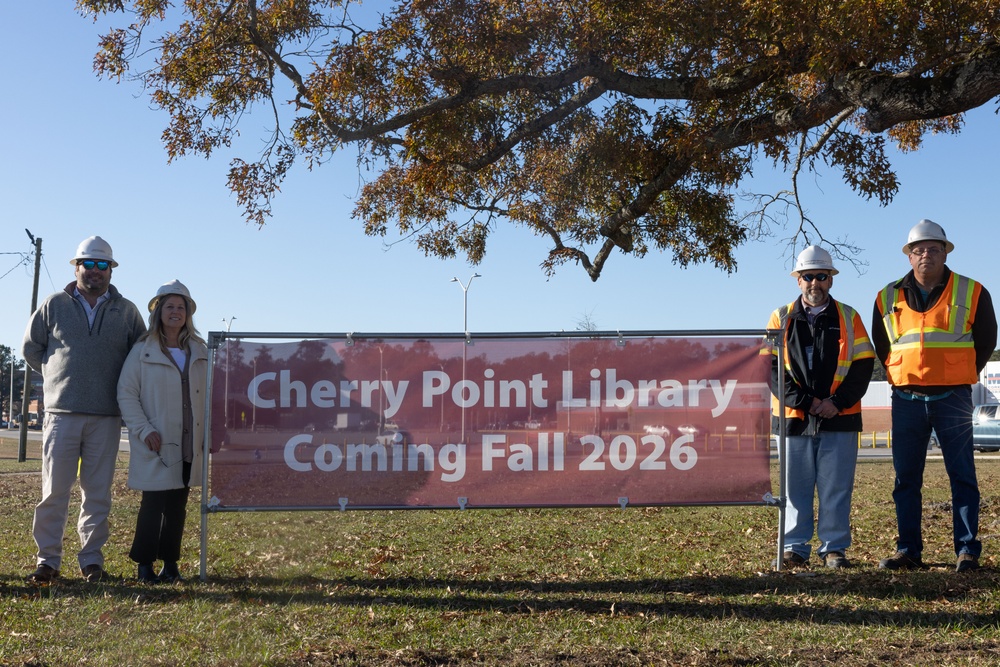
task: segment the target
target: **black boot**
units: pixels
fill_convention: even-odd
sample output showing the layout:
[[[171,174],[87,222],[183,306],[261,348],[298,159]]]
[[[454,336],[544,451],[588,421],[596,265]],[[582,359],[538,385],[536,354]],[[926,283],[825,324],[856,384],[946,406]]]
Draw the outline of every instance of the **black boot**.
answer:
[[[173,583],[183,581],[178,569],[177,561],[164,561],[163,566],[159,574],[159,581],[166,583]]]
[[[139,564],[137,570],[137,578],[140,583],[154,584],[159,583],[159,580],[154,573],[152,564]]]

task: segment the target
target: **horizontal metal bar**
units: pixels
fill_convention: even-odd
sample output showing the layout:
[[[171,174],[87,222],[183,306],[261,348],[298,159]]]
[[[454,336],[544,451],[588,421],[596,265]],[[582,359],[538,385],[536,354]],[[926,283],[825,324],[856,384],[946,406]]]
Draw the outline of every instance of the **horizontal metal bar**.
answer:
[[[455,332],[410,332],[406,333],[366,332],[343,332],[339,333],[321,332],[251,332],[209,331],[209,341],[215,345],[224,340],[251,339],[279,339],[298,340],[302,339],[397,340],[419,339],[464,340],[468,337],[474,340],[501,339],[571,339],[586,340],[612,338],[687,337],[768,337],[769,331],[761,329],[704,330],[654,330],[527,332]]]
[[[237,507],[217,506],[209,508],[202,506],[202,512],[214,513],[265,512],[275,511],[286,512],[319,511],[350,511],[361,510],[370,511],[385,510],[389,511],[410,510],[460,510],[459,505],[449,505],[394,506],[380,505],[373,506],[363,505],[349,505],[343,510],[339,505],[321,506],[253,506]],[[619,504],[615,502],[606,504],[570,505],[507,504],[503,505],[465,505],[465,510],[481,509],[486,510],[519,509],[621,509]],[[775,505],[763,501],[743,502],[731,502],[660,503],[651,503],[647,504],[629,503],[628,508],[651,507],[710,507],[733,506],[752,506],[771,507]]]

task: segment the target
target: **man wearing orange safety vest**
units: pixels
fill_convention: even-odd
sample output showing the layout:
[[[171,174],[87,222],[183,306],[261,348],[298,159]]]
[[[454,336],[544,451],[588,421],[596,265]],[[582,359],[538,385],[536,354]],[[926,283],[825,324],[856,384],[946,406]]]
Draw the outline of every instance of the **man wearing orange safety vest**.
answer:
[[[814,529],[814,495],[818,494],[817,553],[827,567],[840,568],[851,566],[844,553],[851,544],[850,513],[857,457],[857,435],[862,429],[860,400],[867,391],[874,365],[874,351],[860,316],[850,307],[829,297],[836,269],[828,252],[817,246],[809,246],[799,254],[792,276],[796,278],[802,296],[773,312],[766,328],[782,331],[784,358],[779,359],[777,346],[772,348],[772,428],[778,433],[780,376],[783,365],[786,445],[786,509],[783,533],[782,567],[801,567],[808,563]]]
[[[898,530],[896,554],[881,561],[878,567],[893,570],[922,568],[922,485],[927,446],[932,428],[936,433],[951,485],[953,533],[958,573],[978,569],[982,543],[977,539],[980,498],[973,455],[971,386],[975,383],[997,344],[997,323],[990,294],[980,283],[952,272],[944,263],[954,247],[939,224],[923,219],[911,229],[903,249],[913,270],[900,280],[886,286],[876,297],[871,335],[878,357],[885,367],[892,390],[892,453],[895,472],[894,495]]]

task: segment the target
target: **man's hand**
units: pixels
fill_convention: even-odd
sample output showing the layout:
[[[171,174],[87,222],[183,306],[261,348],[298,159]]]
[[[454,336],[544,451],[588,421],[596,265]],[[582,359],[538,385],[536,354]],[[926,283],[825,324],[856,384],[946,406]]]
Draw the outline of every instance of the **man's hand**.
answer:
[[[813,401],[809,411],[813,415],[817,416],[823,419],[829,419],[839,415],[839,410],[830,398],[823,399],[813,398]]]

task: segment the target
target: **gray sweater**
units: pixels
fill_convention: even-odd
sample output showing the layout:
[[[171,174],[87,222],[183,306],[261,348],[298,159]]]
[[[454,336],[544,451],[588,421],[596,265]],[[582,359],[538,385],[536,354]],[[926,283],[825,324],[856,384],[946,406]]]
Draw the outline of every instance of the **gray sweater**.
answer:
[[[50,295],[30,317],[22,347],[22,354],[29,366],[43,376],[44,410],[59,413],[78,413],[102,415],[120,415],[117,399],[117,382],[124,362],[132,346],[145,331],[146,326],[136,306],[122,296],[113,285],[109,286],[110,299],[99,305],[92,329],[83,306],[73,295],[76,285],[73,281],[64,290]]]

